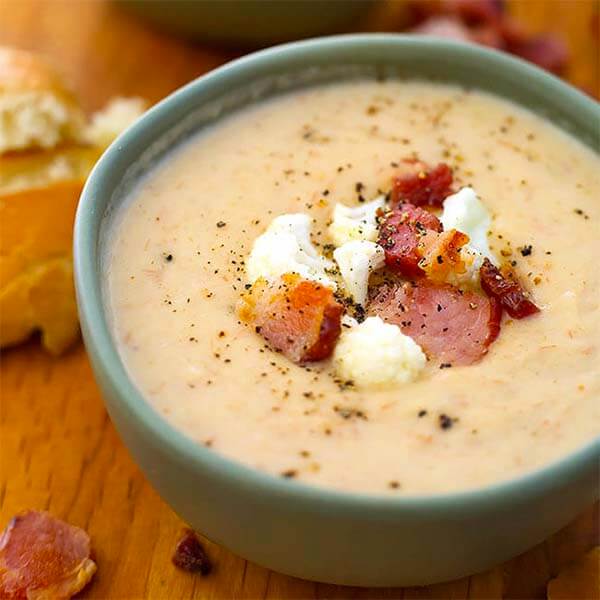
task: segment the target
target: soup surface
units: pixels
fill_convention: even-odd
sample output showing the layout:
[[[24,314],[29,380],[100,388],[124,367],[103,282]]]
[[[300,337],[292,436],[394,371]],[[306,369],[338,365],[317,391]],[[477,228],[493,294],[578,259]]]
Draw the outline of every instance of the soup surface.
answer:
[[[202,445],[263,471],[314,484],[341,489],[384,494],[430,493],[471,488],[513,477],[553,461],[584,444],[600,433],[600,201],[600,159],[551,124],[512,104],[483,93],[430,83],[361,81],[318,87],[285,95],[237,112],[174,149],[138,186],[115,220],[107,261],[107,294],[114,334],[125,366],[148,402],[172,424]],[[416,381],[388,389],[344,388],[331,377],[328,360],[302,368],[269,349],[252,328],[240,322],[235,308],[246,283],[244,262],[255,240],[277,215],[302,212],[312,217],[314,242],[327,244],[327,227],[335,201],[351,205],[388,189],[396,161],[415,155],[431,164],[448,162],[459,185],[472,185],[493,217],[489,245],[498,255],[507,256],[542,311],[518,322],[504,315],[500,336],[478,364],[443,369],[431,360]]]

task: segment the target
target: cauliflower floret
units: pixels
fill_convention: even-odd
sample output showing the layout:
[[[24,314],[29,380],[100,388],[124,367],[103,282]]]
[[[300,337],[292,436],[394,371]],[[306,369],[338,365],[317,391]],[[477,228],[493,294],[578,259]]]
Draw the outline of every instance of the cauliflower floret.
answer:
[[[311,221],[309,216],[301,213],[280,215],[273,220],[265,232],[255,240],[252,250],[246,262],[246,270],[250,282],[254,283],[258,278],[262,277],[268,280],[274,280],[284,274],[293,272],[299,274],[302,278],[313,280],[336,290],[336,283],[326,274],[326,270],[332,268],[333,264],[318,253],[310,239],[310,231]]]
[[[385,253],[382,247],[372,241],[362,240],[356,240],[345,243],[334,251],[333,256],[339,267],[346,289],[355,302],[362,305],[366,302],[370,273],[384,266],[385,262]]]
[[[386,323],[379,317],[369,317],[364,322],[348,329],[344,329],[336,346],[333,361],[338,374],[343,380],[351,380],[359,387],[386,387],[409,382],[415,379],[426,364],[426,357],[418,344],[411,338],[403,334],[398,326]]]
[[[469,235],[469,241],[461,250],[461,257],[465,264],[467,270],[461,274],[452,274],[448,283],[461,287],[477,285],[479,281],[479,270],[485,258],[489,258],[493,264],[497,265],[498,261],[489,248],[487,236],[490,228],[491,220],[489,213],[472,188],[464,187],[458,192],[446,198],[444,202],[443,212],[440,218],[445,230],[455,229]]]
[[[342,327],[347,328],[356,327],[359,323],[355,318],[346,313],[342,315],[341,320]]]
[[[497,262],[489,247],[487,238],[491,222],[490,216],[486,208],[472,188],[464,187],[458,192],[446,198],[444,202],[443,212],[440,218],[445,230],[455,229],[468,235],[470,239],[468,246],[473,252],[477,252],[495,263]]]
[[[340,203],[336,203],[333,213],[333,220],[329,228],[330,235],[336,246],[340,246],[352,240],[362,240],[375,241],[378,236],[378,226],[376,218],[377,210],[385,207],[385,196],[380,196],[370,202],[354,207],[348,207]]]

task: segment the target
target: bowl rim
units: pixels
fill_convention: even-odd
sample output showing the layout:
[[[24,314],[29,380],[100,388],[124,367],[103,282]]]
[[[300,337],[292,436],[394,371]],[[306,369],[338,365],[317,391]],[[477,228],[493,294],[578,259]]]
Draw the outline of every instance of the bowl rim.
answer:
[[[444,492],[392,495],[371,492],[349,491],[282,478],[256,469],[197,443],[162,417],[143,396],[128,374],[111,335],[104,304],[99,265],[101,226],[108,199],[98,211],[94,198],[111,197],[119,182],[110,184],[113,165],[125,160],[121,155],[143,132],[156,126],[173,110],[173,104],[184,105],[201,88],[223,79],[233,79],[247,68],[261,65],[275,57],[285,60],[309,50],[322,52],[342,46],[350,46],[357,50],[377,45],[393,45],[399,48],[436,48],[439,52],[465,56],[473,60],[483,60],[498,68],[508,69],[518,76],[535,78],[538,86],[585,111],[596,113],[600,123],[600,105],[561,80],[534,66],[510,55],[471,44],[466,44],[424,36],[389,33],[366,33],[329,36],[278,45],[258,51],[224,64],[178,89],[157,104],[113,142],[95,166],[84,187],[77,210],[74,233],[74,270],[78,307],[85,344],[95,371],[102,377],[105,387],[144,431],[144,436],[151,436],[169,454],[187,462],[197,469],[218,472],[233,483],[252,486],[255,491],[307,502],[318,502],[320,507],[353,509],[358,512],[375,508],[386,513],[393,513],[399,510],[416,512],[432,509],[452,510],[495,505],[501,495],[517,501],[572,479],[574,474],[585,470],[597,462],[600,455],[600,435],[564,456],[518,476],[473,488]]]

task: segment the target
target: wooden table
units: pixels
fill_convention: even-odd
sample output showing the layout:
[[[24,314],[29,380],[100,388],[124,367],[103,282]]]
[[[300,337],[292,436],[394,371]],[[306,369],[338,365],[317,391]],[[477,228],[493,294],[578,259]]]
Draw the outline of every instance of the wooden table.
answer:
[[[169,560],[183,524],[155,493],[131,459],[107,417],[84,350],[81,344],[59,360],[49,357],[33,342],[1,354],[0,448],[0,527],[16,512],[25,508],[48,509],[54,514],[86,529],[91,535],[99,568],[92,584],[81,595],[88,598],[458,598],[544,597],[546,581],[564,564],[598,542],[598,507],[591,507],[570,526],[533,550],[491,571],[454,582],[424,588],[368,590],[311,583],[277,574],[248,562],[207,541],[207,548],[217,567],[213,575],[204,579],[176,570]],[[153,102],[189,80],[236,55],[232,53],[187,43],[149,28],[105,1],[0,0],[0,44],[11,44],[45,53],[60,66],[79,94],[87,110],[97,109],[114,94],[140,95]],[[535,30],[559,30],[568,40],[574,57],[568,75],[572,82],[600,93],[599,42],[591,35],[593,17],[598,18],[598,0],[511,1],[510,8]],[[394,6],[389,7],[391,17],[368,27],[394,30]]]

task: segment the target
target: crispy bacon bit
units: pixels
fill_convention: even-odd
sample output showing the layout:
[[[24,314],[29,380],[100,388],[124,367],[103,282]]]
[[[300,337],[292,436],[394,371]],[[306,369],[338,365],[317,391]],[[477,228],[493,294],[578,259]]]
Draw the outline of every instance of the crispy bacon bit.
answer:
[[[28,511],[18,515],[11,520],[0,537],[0,598],[16,600],[35,599],[57,599],[62,600],[70,598],[85,587],[96,571],[96,564],[90,558],[90,539],[85,531],[53,517],[48,512]]]
[[[272,284],[263,279],[257,280],[248,293],[243,296],[238,307],[240,316],[244,321],[253,323],[257,330],[269,343],[274,349],[281,352],[291,360],[300,364],[307,362],[323,360],[331,355],[341,331],[341,317],[344,307],[335,300],[332,290],[316,282],[302,279],[299,275],[289,272]]]
[[[378,243],[384,248],[386,265],[395,272],[408,276],[424,275],[419,263],[423,257],[421,242],[428,232],[442,232],[442,225],[435,215],[411,204],[402,204],[389,213],[381,225]]]
[[[481,286],[488,296],[495,298],[500,302],[502,306],[513,318],[520,319],[539,312],[540,310],[528,297],[518,281],[511,275],[506,276],[486,258],[480,269],[480,274]]]
[[[198,572],[204,576],[208,575],[212,570],[212,564],[208,556],[197,535],[192,529],[186,528],[183,533],[182,537],[177,544],[172,559],[173,564],[179,568],[191,572]]]
[[[445,198],[452,193],[453,174],[449,166],[444,163],[440,163],[432,169],[420,161],[404,160],[404,164],[411,165],[410,171],[394,178],[392,185],[391,198],[392,206],[402,203],[408,203],[418,207],[424,206],[441,207]]]
[[[466,266],[461,257],[460,250],[469,240],[469,236],[454,229],[442,233],[432,232],[428,232],[422,239],[421,244],[422,248],[421,252],[423,257],[419,265],[429,280],[440,283],[447,281],[452,274],[463,274],[466,270]]]
[[[422,278],[416,282],[400,283],[385,283],[377,289],[368,309],[369,314],[380,316],[384,321],[398,325],[405,334],[413,338],[422,348],[429,358],[434,358],[445,365],[467,365],[477,362],[488,350],[489,345],[498,337],[502,312],[500,304],[495,298],[489,298],[482,294],[473,292],[463,292],[450,285],[436,285]]]

